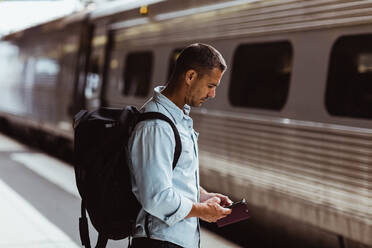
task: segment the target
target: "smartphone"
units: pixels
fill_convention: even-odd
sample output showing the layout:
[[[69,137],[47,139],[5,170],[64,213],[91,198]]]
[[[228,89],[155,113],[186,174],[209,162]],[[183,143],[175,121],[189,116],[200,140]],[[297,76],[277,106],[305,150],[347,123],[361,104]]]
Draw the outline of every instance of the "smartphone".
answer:
[[[234,203],[227,207],[228,208],[232,209],[232,213],[223,218],[218,220],[217,222],[217,226],[220,227],[222,227],[228,225],[245,220],[249,218],[250,218],[250,213],[248,209],[247,204],[245,199],[241,199],[243,200]]]
[[[246,200],[243,198],[241,201],[235,202],[231,204],[232,205],[225,207],[231,209],[240,205],[247,205]]]

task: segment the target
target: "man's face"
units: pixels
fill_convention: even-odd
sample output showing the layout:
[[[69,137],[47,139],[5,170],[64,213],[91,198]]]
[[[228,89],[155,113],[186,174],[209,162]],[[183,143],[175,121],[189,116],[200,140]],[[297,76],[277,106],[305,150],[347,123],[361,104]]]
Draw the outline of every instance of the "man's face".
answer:
[[[223,74],[221,70],[217,68],[215,68],[206,73],[199,78],[195,78],[190,82],[190,86],[187,92],[186,97],[186,103],[193,107],[200,107],[202,103],[206,101],[210,98],[214,98],[216,93],[216,87],[220,84],[220,80]]]

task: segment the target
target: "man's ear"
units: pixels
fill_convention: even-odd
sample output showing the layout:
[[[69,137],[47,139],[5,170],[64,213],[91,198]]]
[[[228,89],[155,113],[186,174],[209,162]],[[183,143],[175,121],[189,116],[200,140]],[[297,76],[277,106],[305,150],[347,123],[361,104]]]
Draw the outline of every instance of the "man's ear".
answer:
[[[192,69],[188,70],[185,74],[185,80],[186,84],[190,86],[197,77],[198,75],[196,71]]]

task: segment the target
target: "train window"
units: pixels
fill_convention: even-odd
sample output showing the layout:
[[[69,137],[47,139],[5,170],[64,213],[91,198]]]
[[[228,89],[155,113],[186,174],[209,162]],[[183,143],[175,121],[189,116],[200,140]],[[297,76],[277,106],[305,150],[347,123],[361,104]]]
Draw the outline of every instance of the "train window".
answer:
[[[52,86],[56,82],[58,73],[60,69],[59,66],[58,61],[53,59],[47,58],[37,58],[35,62],[35,82],[40,85],[48,85]]]
[[[365,118],[372,119],[372,44],[372,35],[356,35],[354,36],[344,36],[337,40],[332,49],[329,67],[326,91],[326,97],[325,101],[327,110],[331,115],[358,118]]]
[[[283,108],[287,98],[289,87],[290,77],[292,69],[292,46],[288,41],[276,42],[253,44],[245,44],[241,45],[236,49],[233,60],[231,80],[229,91],[229,100],[233,106],[274,110],[279,110]]]
[[[97,56],[93,56],[90,62],[89,69],[87,75],[87,80],[85,90],[85,95],[87,99],[99,98],[101,83],[101,72],[102,64],[100,58],[102,57],[95,55]]]
[[[148,95],[152,71],[153,55],[149,50],[144,52],[137,52],[129,53],[126,58],[124,71],[123,75],[124,79],[124,86],[122,92],[123,95],[127,96],[129,95],[141,97],[145,97]]]
[[[10,43],[2,41],[0,44],[1,57],[0,58],[0,78],[5,79],[5,78],[8,80],[2,80],[1,82],[1,86],[11,86],[19,83],[20,80],[19,75],[22,75],[22,69],[24,65],[24,62],[20,55],[19,48],[16,46]]]
[[[176,61],[178,57],[183,49],[184,48],[176,48],[178,49],[174,49],[169,59],[168,76],[168,80],[169,80],[172,74],[175,67]]]

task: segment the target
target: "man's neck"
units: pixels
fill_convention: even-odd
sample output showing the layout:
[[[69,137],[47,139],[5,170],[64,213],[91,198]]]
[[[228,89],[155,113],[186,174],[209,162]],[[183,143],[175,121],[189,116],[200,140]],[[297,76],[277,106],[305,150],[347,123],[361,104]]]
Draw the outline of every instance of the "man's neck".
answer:
[[[161,93],[174,103],[177,107],[178,106],[182,111],[185,104],[185,95],[184,93],[185,91],[179,87],[171,87],[176,84],[174,84],[171,82],[170,82]]]

